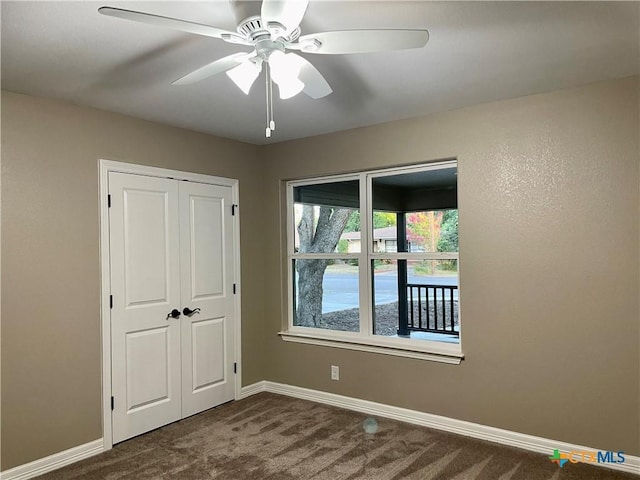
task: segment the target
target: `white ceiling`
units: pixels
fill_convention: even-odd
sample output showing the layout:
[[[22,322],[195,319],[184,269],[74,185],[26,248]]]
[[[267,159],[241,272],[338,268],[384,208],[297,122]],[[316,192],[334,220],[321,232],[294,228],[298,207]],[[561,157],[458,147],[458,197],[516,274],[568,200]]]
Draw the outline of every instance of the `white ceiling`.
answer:
[[[276,131],[271,139],[264,139],[265,93],[259,78],[247,97],[223,74],[189,86],[172,86],[170,82],[213,60],[249,48],[227,44],[223,41],[99,15],[97,8],[106,5],[185,19],[235,31],[234,17],[227,1],[191,2],[25,2],[1,1],[2,89],[68,101],[256,144],[271,143],[422,115],[482,103],[640,73],[640,2],[530,2],[324,1],[312,0],[301,25],[302,34],[328,30],[374,28],[428,28],[431,39],[424,49],[352,55],[303,55],[321,71],[335,92],[315,101],[302,94],[286,101],[275,99]]]

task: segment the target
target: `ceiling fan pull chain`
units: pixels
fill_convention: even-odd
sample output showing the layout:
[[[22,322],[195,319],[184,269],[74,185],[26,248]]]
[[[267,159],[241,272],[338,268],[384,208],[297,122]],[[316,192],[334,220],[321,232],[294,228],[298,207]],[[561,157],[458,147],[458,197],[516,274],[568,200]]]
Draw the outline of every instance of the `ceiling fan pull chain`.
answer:
[[[269,124],[270,119],[269,102],[269,71],[268,62],[265,65],[265,85],[266,97],[265,95],[266,101],[266,129],[265,133],[267,139],[271,136],[271,130]]]
[[[275,130],[275,122],[273,114],[273,93],[271,73],[269,64],[265,61],[265,69],[266,91],[266,113],[267,117],[266,136],[269,139],[273,130]]]
[[[269,64],[265,61],[265,75],[266,97],[266,137],[270,139],[273,128],[272,127],[273,122],[272,118],[273,114],[272,99],[272,84]]]
[[[271,69],[270,65],[268,65],[269,77],[269,103],[270,118],[269,127],[272,131],[275,130],[274,110],[273,107],[273,83],[271,75]]]

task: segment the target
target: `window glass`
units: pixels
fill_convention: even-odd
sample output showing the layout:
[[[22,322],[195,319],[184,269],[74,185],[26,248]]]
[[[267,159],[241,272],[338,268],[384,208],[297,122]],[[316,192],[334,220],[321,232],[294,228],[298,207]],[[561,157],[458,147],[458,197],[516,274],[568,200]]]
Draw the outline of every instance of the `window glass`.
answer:
[[[360,237],[359,184],[358,179],[348,181],[324,183],[294,187],[293,191],[294,203],[293,213],[294,217],[294,251],[300,253],[357,253],[361,251]]]
[[[397,336],[415,339],[442,341],[453,343],[459,343],[459,320],[457,268],[457,260],[396,260],[378,259],[372,261],[373,280],[373,335],[393,337]]]
[[[432,170],[426,170],[407,173],[373,177],[372,182],[372,228],[371,247],[373,252],[384,252],[387,239],[397,241],[397,252],[416,252],[457,251],[457,175],[455,167]],[[455,250],[450,238],[455,222]],[[446,237],[440,243],[440,238],[444,232]],[[449,209],[456,213],[445,213]],[[399,236],[397,232],[405,232]]]
[[[342,331],[358,332],[360,328],[358,261],[354,259],[344,260],[310,259],[294,259],[293,264],[294,280],[294,325]]]
[[[360,331],[358,258],[340,257],[344,254],[356,254],[361,252],[359,196],[360,180],[336,181],[293,187],[294,253],[305,255],[305,258],[294,258],[292,265],[294,304],[293,325],[342,331]],[[326,255],[313,258],[319,254],[336,255],[328,259]]]

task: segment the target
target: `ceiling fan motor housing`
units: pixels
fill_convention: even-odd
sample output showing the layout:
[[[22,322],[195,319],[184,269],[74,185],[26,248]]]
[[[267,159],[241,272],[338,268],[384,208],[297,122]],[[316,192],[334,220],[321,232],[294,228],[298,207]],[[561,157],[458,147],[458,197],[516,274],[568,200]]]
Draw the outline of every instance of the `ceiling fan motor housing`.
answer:
[[[300,28],[296,27],[293,31],[288,32],[285,26],[277,22],[270,22],[266,25],[261,16],[260,2],[241,0],[230,0],[231,7],[234,13],[237,25],[237,32],[243,37],[251,42],[261,40],[262,35],[269,35],[274,39],[281,39],[285,42],[294,42],[300,35]]]
[[[230,6],[236,21],[236,25],[240,25],[252,17],[256,17],[260,18],[261,12],[261,2],[245,0],[229,0]],[[242,33],[238,27],[239,34]]]
[[[272,38],[281,40],[288,43],[296,40],[300,34],[300,28],[298,27],[290,33],[287,33],[284,26],[276,22],[271,22],[266,26],[259,15],[247,18],[238,24],[237,31],[241,36],[252,42],[261,40],[263,36],[268,36]]]

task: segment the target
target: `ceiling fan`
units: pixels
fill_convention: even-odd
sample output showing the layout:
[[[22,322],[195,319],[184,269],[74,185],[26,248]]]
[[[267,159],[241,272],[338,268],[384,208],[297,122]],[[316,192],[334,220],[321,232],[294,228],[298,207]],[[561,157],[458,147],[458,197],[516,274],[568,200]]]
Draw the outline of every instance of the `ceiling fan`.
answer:
[[[240,52],[221,58],[203,66],[173,82],[174,85],[187,85],[217,74],[225,72],[246,95],[264,67],[266,80],[267,118],[266,136],[270,137],[274,129],[272,81],[277,84],[281,99],[287,99],[301,92],[315,99],[329,95],[333,90],[319,71],[304,56],[286,50],[315,54],[352,54],[424,47],[429,39],[428,31],[416,29],[379,29],[330,31],[301,35],[300,25],[310,0],[264,0],[260,2],[241,0],[229,0],[237,21],[237,33],[198,23],[146,13],[105,6],[98,9],[101,14],[220,39],[226,42],[251,47],[251,52]]]

